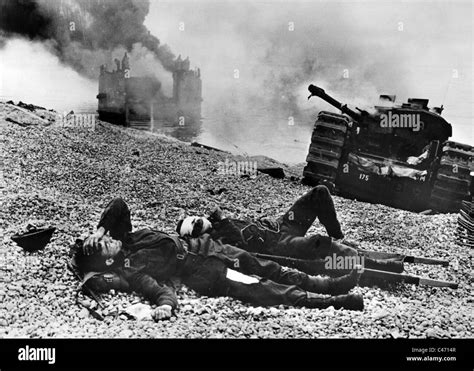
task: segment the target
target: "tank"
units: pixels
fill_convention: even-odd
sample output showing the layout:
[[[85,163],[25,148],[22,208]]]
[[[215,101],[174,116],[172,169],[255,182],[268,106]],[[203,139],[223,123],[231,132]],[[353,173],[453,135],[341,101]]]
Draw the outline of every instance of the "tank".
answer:
[[[470,173],[473,169],[474,148],[470,145],[449,141],[452,134],[452,126],[441,115],[443,107],[428,108],[429,99],[411,98],[405,103],[399,104],[395,103],[395,96],[385,95],[380,96],[382,103],[369,112],[358,108],[354,110],[330,96],[321,88],[311,84],[308,89],[311,93],[308,99],[317,96],[340,110],[341,114],[325,111],[319,112],[314,128],[303,174],[303,182],[310,185],[325,184],[336,194],[350,198],[418,212],[429,210],[437,212],[459,212],[463,200],[468,200],[471,182]]]

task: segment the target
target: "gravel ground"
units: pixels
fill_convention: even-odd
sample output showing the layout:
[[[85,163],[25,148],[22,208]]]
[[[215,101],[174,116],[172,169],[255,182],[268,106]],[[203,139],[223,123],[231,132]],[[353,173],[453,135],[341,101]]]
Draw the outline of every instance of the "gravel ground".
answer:
[[[66,267],[69,246],[77,236],[93,230],[104,206],[114,196],[122,196],[131,206],[133,228],[152,226],[173,233],[174,224],[185,209],[189,212],[203,212],[213,203],[221,206],[227,213],[239,217],[278,216],[310,188],[290,180],[278,180],[262,174],[252,178],[218,174],[218,163],[230,155],[193,147],[163,136],[149,135],[97,122],[95,129],[35,125],[24,127],[5,121],[10,112],[3,104],[0,111],[0,136],[4,165],[0,215],[2,242],[0,254],[4,284],[0,285],[0,337],[97,337],[270,338],[350,338],[425,337],[459,338],[472,337],[473,297],[471,290],[471,257],[469,249],[456,244],[454,234],[457,216],[453,214],[428,216],[335,197],[336,206],[346,237],[367,249],[402,252],[423,256],[449,259],[449,268],[407,264],[408,273],[459,282],[458,290],[399,284],[389,289],[358,287],[352,291],[364,294],[365,306],[364,312],[328,309],[324,310],[284,307],[270,308],[252,307],[232,299],[200,297],[183,286],[178,292],[180,308],[172,320],[159,322],[131,320],[119,313],[129,305],[144,300],[135,295],[122,293],[102,295],[106,305],[104,322],[92,318],[86,309],[76,305],[77,282]],[[44,251],[28,254],[9,239],[29,222],[57,226],[57,231]],[[317,224],[309,232],[324,232]],[[94,305],[87,297],[79,294],[80,298]]]

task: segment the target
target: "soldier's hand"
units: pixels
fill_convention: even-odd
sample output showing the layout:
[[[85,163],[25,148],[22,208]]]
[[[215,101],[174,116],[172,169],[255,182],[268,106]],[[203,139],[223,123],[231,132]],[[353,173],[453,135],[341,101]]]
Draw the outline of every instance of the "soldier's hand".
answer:
[[[94,253],[98,250],[99,246],[99,242],[105,234],[105,230],[103,227],[99,227],[96,232],[95,232],[91,235],[84,241],[83,248],[83,253],[86,255],[90,255]]]
[[[98,250],[99,246],[99,242],[103,236],[103,234],[95,232],[95,233],[91,235],[84,241],[83,248],[83,253],[86,255],[90,255],[94,253]]]
[[[219,206],[215,205],[209,210],[208,215],[208,220],[212,222],[210,223],[220,221],[223,219],[224,219],[224,212],[221,210]]]
[[[172,313],[172,307],[169,305],[164,304],[166,305],[162,305],[156,308],[153,314],[153,318],[156,320],[161,320],[168,319],[171,317]]]

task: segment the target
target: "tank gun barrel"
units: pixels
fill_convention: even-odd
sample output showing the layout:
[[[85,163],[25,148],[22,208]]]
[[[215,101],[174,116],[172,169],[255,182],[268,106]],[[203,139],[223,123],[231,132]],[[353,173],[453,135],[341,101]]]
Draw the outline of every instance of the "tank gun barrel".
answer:
[[[347,105],[341,103],[332,97],[327,94],[323,89],[312,84],[308,88],[311,94],[308,99],[313,96],[317,96],[319,97],[338,109],[345,114],[349,115],[352,119],[358,120],[361,118],[361,114],[347,107]]]

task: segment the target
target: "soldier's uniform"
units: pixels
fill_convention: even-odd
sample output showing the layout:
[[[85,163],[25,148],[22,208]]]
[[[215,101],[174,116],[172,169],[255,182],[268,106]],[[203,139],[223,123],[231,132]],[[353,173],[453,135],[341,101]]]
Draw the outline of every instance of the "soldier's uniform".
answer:
[[[248,251],[266,254],[292,257],[302,259],[312,259],[323,258],[334,253],[344,256],[351,255],[357,255],[357,251],[333,240],[343,238],[343,234],[338,220],[332,198],[326,186],[320,185],[315,187],[296,201],[290,209],[282,216],[275,220],[264,218],[254,221],[247,221],[229,218],[219,219],[217,211],[209,217],[213,227],[210,233],[213,239],[237,246]],[[305,235],[317,217],[326,230],[329,236],[323,236],[318,234],[307,237]]]
[[[296,270],[283,267],[275,262],[256,258],[246,251],[213,239],[207,234],[200,237],[183,240],[159,231],[144,229],[135,232],[131,231],[130,211],[123,199],[117,198],[109,203],[101,217],[98,227],[102,227],[109,232],[112,238],[122,241],[123,256],[116,258],[121,259],[120,266],[114,270],[129,283],[131,289],[143,293],[158,305],[167,304],[176,309],[177,302],[172,286],[162,283],[174,277],[179,277],[184,284],[202,295],[213,296],[230,296],[252,304],[265,306],[281,304],[314,308],[324,308],[332,305],[336,308],[342,308],[361,310],[363,306],[362,297],[354,295],[340,295],[326,298],[313,293],[332,294],[346,293],[355,283],[353,277],[329,278],[315,277]]]

